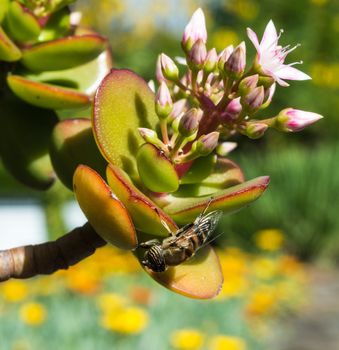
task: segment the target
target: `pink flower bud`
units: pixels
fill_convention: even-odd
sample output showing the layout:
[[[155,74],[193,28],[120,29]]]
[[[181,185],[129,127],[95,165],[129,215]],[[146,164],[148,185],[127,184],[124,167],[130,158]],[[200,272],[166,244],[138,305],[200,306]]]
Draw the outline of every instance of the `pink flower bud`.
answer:
[[[245,69],[246,63],[246,49],[245,42],[241,42],[234,50],[226,62],[224,67],[226,71],[236,78],[240,78],[243,73]]]
[[[249,122],[247,126],[245,132],[246,136],[247,136],[252,139],[257,139],[263,136],[265,132],[268,128],[268,125],[264,123],[256,122]]]
[[[221,112],[220,118],[222,123],[227,123],[236,120],[240,114],[242,110],[242,106],[240,102],[240,97],[239,97],[230,101],[225,110],[222,114]]]
[[[159,83],[164,82],[162,81],[166,82],[166,80],[162,72],[161,55],[159,55],[156,63],[156,73],[155,71],[156,78]]]
[[[218,62],[218,66],[219,70],[223,71],[224,70],[224,66],[227,61],[234,50],[233,45],[230,45],[224,49],[219,55]]]
[[[241,80],[238,90],[241,96],[248,94],[251,90],[252,90],[257,87],[257,84],[259,79],[259,75],[257,74],[255,74],[247,77]]]
[[[210,73],[214,71],[218,62],[218,56],[215,48],[212,48],[207,54],[203,69],[204,69],[205,73]]]
[[[189,52],[194,44],[197,40],[201,40],[205,44],[207,41],[207,33],[204,14],[200,7],[194,13],[191,18],[191,19],[185,28],[184,33],[182,39],[182,46],[185,52]]]
[[[202,69],[203,66],[207,55],[206,46],[203,41],[199,38],[194,44],[188,55],[189,62],[188,62],[191,67],[191,68]]]
[[[177,81],[179,76],[179,72],[178,68],[172,59],[166,55],[162,53],[160,56],[160,60],[161,70],[164,77],[169,80],[173,81]]]
[[[178,118],[186,111],[187,107],[187,99],[180,99],[173,104],[173,108],[171,112],[168,117],[169,118],[169,122],[173,121]]]
[[[168,88],[165,82],[161,82],[161,84],[157,92],[155,99],[155,105],[156,113],[158,114],[159,118],[166,118],[170,113],[172,111],[173,105],[172,99]]]
[[[202,135],[196,142],[195,149],[197,153],[201,156],[206,156],[212,152],[216,147],[218,144],[219,134],[220,133],[215,131],[206,135]]]
[[[218,155],[223,157],[226,156],[237,147],[237,143],[235,142],[223,142],[219,144],[216,149],[216,152]]]
[[[178,129],[180,134],[186,137],[190,136],[195,133],[198,129],[200,121],[202,117],[202,111],[195,108],[191,108],[188,112],[184,114],[180,120]]]
[[[262,104],[264,99],[265,93],[264,88],[263,86],[259,86],[254,89],[248,94],[245,97],[244,95],[243,101],[250,111],[254,111],[258,109]]]
[[[279,130],[287,132],[296,132],[301,130],[319,120],[324,117],[316,113],[299,110],[291,108],[286,108],[280,112],[276,118],[276,126]]]

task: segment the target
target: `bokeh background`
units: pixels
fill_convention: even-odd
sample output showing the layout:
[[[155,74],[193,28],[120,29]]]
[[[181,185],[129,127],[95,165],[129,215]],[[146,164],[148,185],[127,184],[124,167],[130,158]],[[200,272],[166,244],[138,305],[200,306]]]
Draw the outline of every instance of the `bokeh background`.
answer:
[[[143,275],[132,256],[110,248],[105,248],[70,271],[25,282],[12,280],[0,286],[0,349],[86,349],[178,349],[247,350],[266,349],[287,350],[338,349],[339,306],[336,300],[339,287],[336,270],[339,259],[339,161],[339,115],[339,44],[339,2],[334,0],[300,0],[296,1],[270,0],[180,0],[78,0],[75,9],[83,12],[82,23],[95,29],[108,37],[113,51],[115,67],[132,69],[148,80],[154,78],[155,63],[159,53],[163,52],[172,57],[181,55],[180,40],[185,25],[196,8],[201,5],[205,13],[209,35],[208,46],[220,50],[229,45],[245,40],[250,54],[255,54],[246,35],[246,27],[250,27],[261,35],[269,19],[273,19],[277,28],[285,28],[281,39],[282,45],[302,43],[300,47],[288,56],[289,62],[304,60],[302,69],[314,78],[307,82],[292,82],[291,87],[278,89],[272,104],[267,112],[268,117],[288,106],[311,111],[324,115],[324,119],[301,133],[288,135],[269,131],[261,141],[250,141],[243,137],[236,139],[240,146],[229,157],[241,165],[247,178],[263,175],[271,175],[270,188],[259,201],[238,213],[224,218],[220,228],[223,233],[217,242],[225,277],[225,285],[219,297],[211,302],[190,300],[168,292]],[[73,202],[73,194],[59,184],[46,193],[40,194],[22,187],[1,170],[0,177],[0,249],[20,244],[35,243],[58,236],[85,220]]]

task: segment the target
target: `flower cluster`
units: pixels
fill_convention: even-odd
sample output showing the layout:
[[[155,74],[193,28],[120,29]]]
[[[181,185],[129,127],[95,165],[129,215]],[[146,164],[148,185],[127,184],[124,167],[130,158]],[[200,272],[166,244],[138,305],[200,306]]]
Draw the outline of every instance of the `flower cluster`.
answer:
[[[145,141],[153,144],[160,149],[176,164],[188,162],[198,157],[207,155],[217,148],[223,156],[222,147],[217,147],[221,140],[225,140],[237,133],[256,139],[262,137],[268,128],[291,132],[299,131],[321,118],[319,114],[288,108],[284,109],[274,117],[266,118],[261,115],[262,111],[269,106],[275,93],[276,85],[288,86],[285,80],[307,80],[311,77],[292,66],[300,62],[285,64],[286,56],[297,47],[279,46],[279,36],[272,20],[268,23],[260,43],[256,34],[251,29],[247,29],[248,36],[256,48],[257,54],[253,62],[249,64],[246,59],[246,46],[244,41],[237,46],[229,45],[220,52],[214,48],[206,50],[207,34],[203,11],[199,8],[193,15],[186,27],[181,42],[185,56],[175,59],[186,68],[182,76],[175,62],[164,53],[160,55],[157,62],[156,77],[159,84],[155,104],[157,114],[160,120],[161,140],[153,130],[143,128],[139,130]]]

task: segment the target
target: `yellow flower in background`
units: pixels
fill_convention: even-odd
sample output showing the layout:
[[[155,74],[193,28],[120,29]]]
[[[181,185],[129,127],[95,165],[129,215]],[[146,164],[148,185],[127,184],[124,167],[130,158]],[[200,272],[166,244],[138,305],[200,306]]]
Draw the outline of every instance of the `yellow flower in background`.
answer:
[[[38,326],[42,324],[45,321],[47,314],[45,307],[42,304],[34,302],[30,302],[23,305],[20,309],[20,317],[23,322],[28,325],[33,326]]]
[[[230,29],[226,28],[221,28],[214,31],[211,36],[211,45],[216,48],[217,52],[222,50],[229,45],[233,45],[236,46],[240,41],[240,39],[236,32]]]
[[[257,232],[254,237],[255,243],[257,247],[263,250],[272,251],[276,251],[280,249],[284,243],[284,236],[281,230],[275,229],[265,229],[267,230],[262,230]]]
[[[99,277],[94,274],[88,269],[85,270],[83,266],[78,266],[72,268],[66,276],[66,281],[68,288],[77,293],[86,294],[93,294],[98,291],[101,285],[101,281]]]
[[[259,257],[253,260],[252,268],[254,276],[260,279],[270,279],[276,276],[278,270],[277,261],[269,258],[261,257]]]
[[[142,332],[146,327],[148,325],[149,319],[148,313],[144,310],[138,307],[131,306],[121,309],[109,310],[102,315],[101,324],[105,329],[119,333],[126,334],[136,334]]]
[[[2,294],[4,299],[8,302],[20,302],[24,300],[27,297],[28,293],[28,288],[27,283],[19,280],[11,280],[6,282],[5,282],[2,287]]]
[[[239,17],[245,20],[251,20],[258,16],[260,10],[258,2],[251,0],[228,0],[226,1],[225,2],[225,8],[234,13]]]
[[[322,6],[327,4],[328,2],[328,0],[310,0],[312,4],[319,6]]]
[[[176,349],[181,350],[197,350],[201,348],[203,344],[204,340],[204,336],[203,335],[200,331],[193,329],[181,329],[183,330],[178,330],[172,333],[170,338],[170,342],[172,346]]]
[[[241,296],[245,293],[247,289],[249,284],[247,279],[245,277],[239,276],[228,276],[225,280],[221,290],[219,294],[216,299],[217,300],[234,297]]]
[[[248,314],[257,316],[270,314],[275,311],[277,299],[275,287],[268,285],[261,285],[255,289],[253,293],[249,297],[249,301],[247,305],[246,310]]]
[[[209,348],[209,350],[245,350],[246,348],[246,344],[244,340],[238,337],[233,336],[221,335],[216,335],[218,336],[213,336],[210,341]]]
[[[101,310],[105,312],[111,311],[123,308],[124,307],[128,304],[128,299],[125,297],[121,295],[114,293],[106,293],[99,295],[97,298],[97,304],[100,309]]]

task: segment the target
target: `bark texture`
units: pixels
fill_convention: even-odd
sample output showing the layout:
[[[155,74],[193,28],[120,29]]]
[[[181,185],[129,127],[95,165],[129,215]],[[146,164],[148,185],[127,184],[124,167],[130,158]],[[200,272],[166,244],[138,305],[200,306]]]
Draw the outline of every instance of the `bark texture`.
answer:
[[[94,253],[96,249],[107,244],[94,230],[88,222],[84,226],[76,228],[70,232],[56,240],[36,245],[30,245],[18,247],[6,250],[0,251],[0,283],[11,278],[24,279],[32,277],[41,274],[46,275],[51,274],[61,269],[67,269]]]

